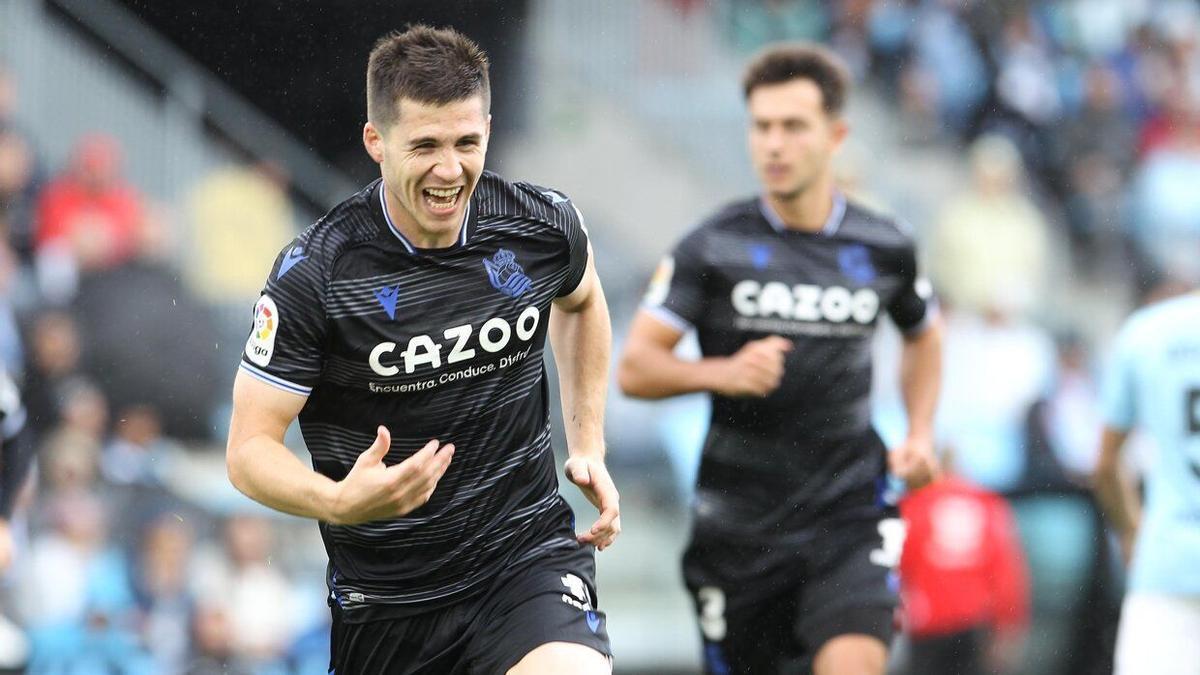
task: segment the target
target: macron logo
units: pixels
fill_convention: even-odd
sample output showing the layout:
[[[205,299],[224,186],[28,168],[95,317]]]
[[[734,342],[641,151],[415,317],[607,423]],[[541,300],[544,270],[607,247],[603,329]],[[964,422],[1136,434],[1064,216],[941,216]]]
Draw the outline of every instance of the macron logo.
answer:
[[[384,287],[375,291],[375,296],[384,310],[390,318],[394,320],[397,305],[399,290],[399,285],[391,287]]]
[[[280,279],[298,263],[306,259],[309,256],[303,255],[304,247],[299,245],[294,247],[286,253],[280,265],[276,279]]]

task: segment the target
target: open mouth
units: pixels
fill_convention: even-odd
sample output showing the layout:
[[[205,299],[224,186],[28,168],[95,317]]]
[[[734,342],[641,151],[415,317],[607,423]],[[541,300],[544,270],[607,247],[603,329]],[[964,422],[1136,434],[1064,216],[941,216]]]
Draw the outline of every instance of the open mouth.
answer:
[[[426,188],[422,190],[422,194],[427,205],[430,209],[436,212],[452,212],[456,207],[463,190],[462,186],[447,188]]]

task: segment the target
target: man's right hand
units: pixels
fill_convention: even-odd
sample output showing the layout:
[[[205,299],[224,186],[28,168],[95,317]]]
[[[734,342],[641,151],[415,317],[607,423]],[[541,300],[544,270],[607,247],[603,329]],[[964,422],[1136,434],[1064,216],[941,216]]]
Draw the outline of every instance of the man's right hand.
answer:
[[[748,342],[735,353],[724,360],[720,380],[714,389],[717,393],[731,397],[766,397],[780,386],[784,370],[785,354],[793,349],[793,342],[777,335],[770,336]]]
[[[455,448],[451,443],[440,447],[437,440],[431,440],[417,452],[400,463],[388,467],[383,462],[392,441],[387,427],[379,426],[374,443],[358,457],[354,466],[344,479],[337,483],[329,520],[332,524],[349,525],[375,520],[401,517],[427,503],[441,478],[447,470]]]

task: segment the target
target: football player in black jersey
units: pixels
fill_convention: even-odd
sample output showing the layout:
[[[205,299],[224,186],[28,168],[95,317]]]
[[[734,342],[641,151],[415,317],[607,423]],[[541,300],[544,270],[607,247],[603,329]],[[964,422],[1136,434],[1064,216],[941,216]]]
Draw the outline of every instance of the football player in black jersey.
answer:
[[[339,205],[284,248],[269,275],[237,375],[227,458],[230,479],[242,492],[274,509],[318,520],[330,561],[327,579],[333,616],[331,673],[610,673],[610,645],[594,582],[594,550],[610,546],[620,530],[618,495],[604,464],[603,416],[611,335],[608,313],[580,213],[567,198],[555,190],[504,180],[483,169],[490,127],[487,57],[473,42],[452,30],[415,26],[379,40],[369,58],[364,144],[383,176]],[[549,432],[548,391],[542,355],[549,334],[558,366],[569,453],[564,472],[600,511],[599,520],[577,536],[571,511],[559,494]],[[282,444],[285,430],[297,417],[314,466],[309,469]]]
[[[749,115],[749,153],[763,188],[761,196],[730,204],[689,233],[660,265],[633,326],[619,367],[619,385],[631,396],[659,398],[700,391],[712,393],[712,416],[699,471],[691,541],[684,557],[684,576],[695,601],[708,673],[884,673],[896,599],[889,570],[898,558],[904,529],[881,497],[887,468],[914,487],[929,481],[937,466],[932,449],[932,428],[940,377],[940,325],[925,282],[918,279],[913,243],[905,229],[849,200],[835,187],[831,163],[848,130],[841,113],[848,85],[844,67],[822,48],[791,44],[767,49],[748,66],[743,84]],[[905,336],[901,383],[908,416],[908,440],[889,452],[870,425],[871,342],[879,315],[886,312]],[[694,328],[704,357],[695,361],[678,358],[673,351],[681,336]]]

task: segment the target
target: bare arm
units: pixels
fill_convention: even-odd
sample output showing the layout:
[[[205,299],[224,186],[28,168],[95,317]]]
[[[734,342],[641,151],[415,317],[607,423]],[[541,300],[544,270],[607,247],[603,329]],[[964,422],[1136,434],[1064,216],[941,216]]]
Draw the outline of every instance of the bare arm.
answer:
[[[792,348],[791,342],[777,335],[748,342],[736,353],[727,357],[707,357],[696,360],[681,359],[673,352],[683,333],[645,311],[640,311],[634,319],[618,368],[618,383],[625,394],[641,398],[656,399],[697,392],[713,392],[730,396],[766,396],[778,387],[783,376],[784,354]]]
[[[549,334],[558,371],[569,458],[564,472],[600,511],[600,517],[590,529],[579,537],[581,542],[594,544],[602,550],[611,544],[620,531],[619,495],[605,467],[604,416],[611,348],[611,325],[606,302],[589,247],[587,269],[577,288],[567,296],[555,300],[550,315]]]
[[[336,483],[308,467],[283,444],[284,433],[305,404],[306,397],[286,392],[262,382],[239,370],[234,384],[232,417],[226,453],[228,474],[233,485],[250,498],[276,510],[304,517],[332,522],[332,505],[336,498]]]
[[[906,338],[901,357],[901,387],[908,420],[908,436],[932,442],[934,431],[934,421],[942,376],[942,346],[944,329],[940,318],[934,317],[924,330],[914,337]]]
[[[1093,490],[1105,514],[1120,536],[1124,555],[1128,563],[1141,515],[1141,504],[1132,480],[1122,466],[1121,453],[1129,431],[1106,426],[1102,432],[1098,462],[1093,477]]]
[[[228,475],[235,487],[252,499],[281,512],[338,524],[350,524],[403,515],[425,503],[448,466],[453,453],[452,444],[440,448],[435,439],[405,461],[388,467],[382,462],[390,447],[390,434],[386,428],[379,427],[375,442],[361,454],[348,475],[338,483],[308,467],[282,443],[286,429],[302,408],[307,398],[280,390],[239,371],[234,384],[233,412],[226,454]]]
[[[914,336],[906,337],[901,357],[900,384],[908,419],[908,434],[903,443],[888,454],[891,471],[905,481],[912,490],[929,483],[939,473],[939,464],[934,452],[934,421],[941,381],[941,351],[943,328],[940,318],[935,316],[924,330]]]
[[[589,259],[585,273],[578,287],[569,295],[555,300],[550,315],[549,334],[557,367],[569,449],[572,454],[586,454],[603,459],[605,450],[603,434],[604,414],[611,349],[611,325],[606,301],[592,262],[589,249]]]
[[[718,359],[711,358],[692,361],[681,359],[673,352],[683,333],[642,310],[635,316],[618,368],[618,383],[624,393],[641,398],[656,399],[695,392],[715,390],[719,376]]]

